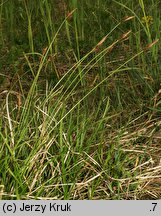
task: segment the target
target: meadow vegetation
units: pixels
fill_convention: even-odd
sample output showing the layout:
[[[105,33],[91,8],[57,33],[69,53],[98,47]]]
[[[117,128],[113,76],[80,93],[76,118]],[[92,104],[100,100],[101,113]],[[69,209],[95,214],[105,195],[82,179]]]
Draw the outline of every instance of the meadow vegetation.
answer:
[[[161,50],[160,34],[161,28],[161,15],[160,10],[161,4],[159,0],[80,0],[2,0],[0,4],[0,138],[0,199],[7,199],[129,199],[161,199],[161,193],[161,116]]]

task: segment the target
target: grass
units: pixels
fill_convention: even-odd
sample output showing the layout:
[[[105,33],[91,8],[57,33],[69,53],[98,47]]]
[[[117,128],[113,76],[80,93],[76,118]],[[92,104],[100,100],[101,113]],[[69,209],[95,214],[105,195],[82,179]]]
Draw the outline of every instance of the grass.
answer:
[[[112,199],[160,199],[161,174],[160,157],[160,140],[161,136],[160,127],[161,123],[160,114],[160,85],[161,81],[160,74],[160,21],[159,0],[153,1],[139,0],[134,4],[132,0],[124,1],[109,1],[100,0],[94,1],[90,0],[81,2],[74,0],[69,2],[64,0],[54,1],[47,0],[31,1],[2,1],[0,8],[0,41],[1,50],[0,57],[1,61],[0,66],[1,70],[0,75],[0,141],[1,145],[0,154],[0,199]]]

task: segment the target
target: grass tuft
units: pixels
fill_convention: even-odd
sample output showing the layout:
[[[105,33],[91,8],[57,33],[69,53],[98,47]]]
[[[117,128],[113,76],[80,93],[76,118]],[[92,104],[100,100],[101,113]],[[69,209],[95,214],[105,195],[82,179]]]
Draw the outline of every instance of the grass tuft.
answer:
[[[133,1],[106,1],[102,0],[74,1],[59,0],[51,1],[21,1],[3,1],[0,5],[0,42],[1,50],[0,57],[1,61],[0,68],[0,141],[1,145],[0,154],[0,199],[95,199],[109,199],[113,200],[132,199],[160,199],[161,172],[160,159],[160,141],[161,135],[160,102],[161,84],[160,73],[160,20],[159,1],[152,1],[140,0],[134,4]]]

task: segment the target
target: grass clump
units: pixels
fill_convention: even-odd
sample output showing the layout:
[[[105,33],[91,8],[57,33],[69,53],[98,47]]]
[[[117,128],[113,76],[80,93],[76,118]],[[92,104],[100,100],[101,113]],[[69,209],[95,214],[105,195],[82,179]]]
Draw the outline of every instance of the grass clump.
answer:
[[[134,6],[133,1],[111,2],[101,0],[93,2],[92,0],[78,2],[74,1],[69,2],[64,0],[54,1],[20,1],[3,1],[0,7],[0,26],[1,48],[0,99],[1,103],[0,120],[0,141],[1,145],[0,154],[0,199],[160,199],[160,193],[160,126],[161,122],[160,117],[160,37],[159,32],[160,22],[159,1],[151,1],[151,5],[144,1],[138,1]]]

